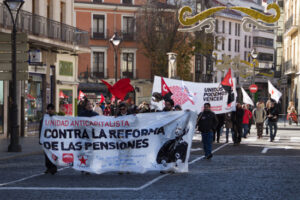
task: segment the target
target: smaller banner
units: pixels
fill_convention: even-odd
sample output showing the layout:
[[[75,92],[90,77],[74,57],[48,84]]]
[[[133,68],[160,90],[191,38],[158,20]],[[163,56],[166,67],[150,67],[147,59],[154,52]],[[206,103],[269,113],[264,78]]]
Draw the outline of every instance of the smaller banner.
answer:
[[[173,94],[171,98],[173,99],[175,105],[180,105],[184,110],[188,109],[198,113],[202,112],[204,104],[207,102],[211,104],[211,109],[217,114],[225,113],[235,111],[236,107],[236,96],[237,98],[235,79],[233,79],[233,86],[234,100],[231,104],[227,104],[228,97],[228,93],[224,90],[220,83],[198,83],[179,80],[164,78],[163,79]],[[156,92],[161,93],[161,77],[155,76],[153,86],[152,93]],[[164,106],[164,101],[158,102],[151,101],[152,106],[158,109],[162,110]]]
[[[197,116],[195,112],[189,111],[172,111],[170,112],[149,113],[116,117],[108,117],[104,116],[86,117],[44,116],[43,124],[40,141],[49,159],[57,166],[71,166],[77,170],[101,174],[105,172],[118,171],[143,173],[152,170],[172,170],[176,172],[188,172],[188,162]]]

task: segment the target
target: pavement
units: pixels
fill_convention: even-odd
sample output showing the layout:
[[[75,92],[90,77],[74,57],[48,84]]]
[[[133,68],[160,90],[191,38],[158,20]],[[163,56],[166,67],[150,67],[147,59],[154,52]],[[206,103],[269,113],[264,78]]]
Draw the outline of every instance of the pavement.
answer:
[[[20,152],[8,152],[8,147],[10,143],[10,139],[8,138],[0,138],[0,160],[4,160],[9,159],[21,157],[32,155],[42,154],[43,152],[42,147],[39,143],[39,139],[38,136],[32,136],[28,137],[20,137],[20,138],[19,142],[22,148],[22,151]]]
[[[39,143],[39,140],[37,135],[32,135],[30,136],[24,137],[20,137],[20,144],[22,148],[22,152],[8,152],[8,146],[10,143],[10,139],[6,138],[0,138],[0,160],[4,160],[9,159],[26,156],[33,155],[42,154],[43,152],[42,147]],[[282,122],[278,122],[278,130],[300,130],[300,124],[298,125],[297,126],[294,122],[291,126],[287,123]],[[255,126],[252,126],[253,132],[255,130]]]

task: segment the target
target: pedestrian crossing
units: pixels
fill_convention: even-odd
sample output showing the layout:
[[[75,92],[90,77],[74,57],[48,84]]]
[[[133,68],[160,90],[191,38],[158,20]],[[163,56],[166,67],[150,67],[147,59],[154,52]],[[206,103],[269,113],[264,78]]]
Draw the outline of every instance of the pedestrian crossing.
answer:
[[[282,142],[280,141],[286,142],[299,143],[300,141],[300,137],[284,137],[276,136],[274,140],[274,142]],[[242,138],[242,141],[250,142],[250,143],[254,142],[263,141],[270,141],[270,139],[268,135],[266,136],[265,136],[261,139],[259,139],[255,136],[250,136],[247,138]],[[193,141],[201,141],[202,139],[201,134],[194,134]],[[220,143],[225,143],[226,141],[226,140],[225,136],[221,136],[220,141]],[[232,142],[232,138],[230,136],[229,138],[229,142]]]

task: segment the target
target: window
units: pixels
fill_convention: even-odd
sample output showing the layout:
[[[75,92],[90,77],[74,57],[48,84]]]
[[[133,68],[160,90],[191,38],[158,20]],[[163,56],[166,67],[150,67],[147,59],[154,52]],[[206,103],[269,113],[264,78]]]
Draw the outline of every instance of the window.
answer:
[[[225,33],[225,21],[223,19],[222,24],[222,33]]]
[[[105,16],[103,15],[93,15],[93,38],[96,39],[104,39],[105,37]]]
[[[104,78],[104,52],[93,52],[93,64],[92,71],[93,77],[102,78]]]
[[[229,35],[231,35],[231,24],[233,23],[229,22]]]
[[[253,37],[253,44],[262,46],[273,47],[274,41],[275,40],[267,38],[259,37]]]
[[[238,24],[238,36],[240,36],[240,30],[241,26],[242,25]]]
[[[251,48],[251,36],[249,36],[249,48]]]
[[[125,78],[133,78],[134,61],[134,53],[123,53],[122,71],[122,77]]]
[[[125,4],[133,4],[132,0],[122,0],[122,3]]]
[[[134,17],[123,17],[123,39],[126,40],[133,40],[134,38],[134,28],[135,24],[134,21]]]
[[[216,25],[215,30],[216,28],[216,33],[218,33],[218,26],[219,22],[217,18],[216,21]]]
[[[273,61],[273,54],[261,53],[259,53],[258,58],[258,60],[263,61]]]
[[[197,3],[197,13],[200,13],[201,11],[201,6],[202,8],[201,3]]]
[[[216,35],[215,40],[215,49],[218,50],[218,37]]]
[[[237,52],[237,40],[235,40],[235,50],[233,51]]]
[[[235,23],[235,36],[237,36],[237,33],[238,25],[239,24]]]
[[[231,51],[231,39],[229,39],[228,42],[228,51]]]
[[[225,38],[222,38],[222,50],[225,50]]]
[[[94,3],[102,3],[104,1],[100,0],[93,0]]]
[[[200,72],[202,71],[201,67],[202,69],[202,64],[201,66],[202,62],[202,56],[198,54],[196,54],[195,59],[195,72],[201,73]]]
[[[238,40],[238,51],[236,52],[240,52],[240,40]]]
[[[247,36],[245,36],[244,45],[245,48],[247,48]]]

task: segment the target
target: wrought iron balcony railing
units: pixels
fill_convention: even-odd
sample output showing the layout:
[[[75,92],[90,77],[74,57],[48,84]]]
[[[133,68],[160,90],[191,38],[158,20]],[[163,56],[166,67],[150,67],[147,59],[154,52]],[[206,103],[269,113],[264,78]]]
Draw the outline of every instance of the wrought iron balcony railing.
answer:
[[[49,38],[55,40],[69,44],[83,46],[87,46],[89,41],[88,32],[66,24],[52,20],[48,18],[44,17],[22,10],[21,9],[17,23],[17,27],[18,31],[23,32],[41,37]],[[11,18],[7,9],[4,5],[0,3],[0,27],[10,29],[12,28],[12,23]]]
[[[114,32],[108,29],[106,29],[102,32],[98,32],[91,29],[90,32],[91,39],[96,40],[108,40],[113,36]],[[136,39],[136,32],[132,31],[132,32],[123,31],[119,31],[119,30],[115,32],[117,32],[118,32],[124,41],[135,41]]]
[[[295,68],[296,70],[295,65],[292,64],[292,60],[290,60],[284,63],[285,68],[285,72],[286,74],[289,73],[295,73]]]

